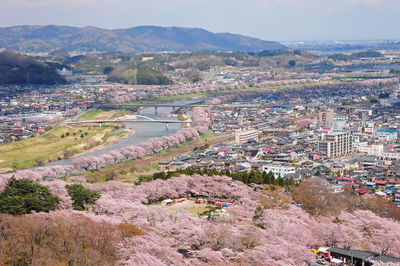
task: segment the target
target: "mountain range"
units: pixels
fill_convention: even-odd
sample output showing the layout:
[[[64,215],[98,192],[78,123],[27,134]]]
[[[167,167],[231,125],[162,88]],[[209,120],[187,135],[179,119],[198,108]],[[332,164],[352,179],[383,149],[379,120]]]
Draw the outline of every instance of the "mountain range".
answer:
[[[210,51],[246,51],[273,50],[285,49],[286,47],[275,41],[266,41],[259,39],[237,34],[225,33],[213,33],[203,29],[198,28],[141,26],[124,29],[105,29],[91,26],[85,27],[58,26],[54,25],[41,26],[24,25],[18,26],[0,28],[0,48],[15,50],[21,52],[50,52],[56,50],[91,52],[96,51],[100,52],[113,51],[140,53],[163,52],[191,52],[207,50]]]

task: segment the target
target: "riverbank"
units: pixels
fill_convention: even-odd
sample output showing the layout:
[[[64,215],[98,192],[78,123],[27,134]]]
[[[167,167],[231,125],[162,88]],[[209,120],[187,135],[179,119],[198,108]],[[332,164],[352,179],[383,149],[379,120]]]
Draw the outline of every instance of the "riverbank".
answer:
[[[116,144],[119,140],[133,136],[136,132],[135,130],[131,129],[125,129],[122,131],[117,133],[113,133],[109,135],[103,137],[98,141],[105,141],[100,144],[88,150],[85,150],[81,152],[77,153],[70,157],[72,158],[87,154],[91,152],[92,152],[104,149],[112,145]]]
[[[106,124],[101,127],[96,127],[88,125],[83,125],[71,127],[60,125],[42,135],[31,138],[25,140],[7,144],[0,145],[0,173],[3,173],[34,166],[42,165],[48,162],[55,161],[64,158],[70,157],[83,151],[89,150],[94,147],[102,144],[102,138],[109,137],[119,126],[115,124]]]
[[[160,161],[169,160],[179,155],[192,153],[195,147],[201,146],[205,144],[214,145],[229,142],[234,140],[234,137],[230,135],[213,135],[209,132],[208,132],[197,140],[185,143],[177,147],[164,150],[158,153],[143,157],[143,158],[125,162],[93,171],[82,173],[81,176],[85,177],[87,181],[92,183],[103,182],[117,178],[121,181],[128,183],[134,183],[139,175],[147,175],[157,168]]]
[[[101,110],[95,109],[97,110],[90,110],[87,112],[81,115],[76,119],[79,120],[100,120],[115,119],[123,117],[123,116],[131,114],[131,112],[127,110],[111,111]]]

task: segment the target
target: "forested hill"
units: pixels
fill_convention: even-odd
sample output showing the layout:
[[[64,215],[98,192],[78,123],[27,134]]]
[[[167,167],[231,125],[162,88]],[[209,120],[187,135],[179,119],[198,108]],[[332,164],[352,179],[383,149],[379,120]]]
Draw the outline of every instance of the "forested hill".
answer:
[[[17,84],[56,84],[63,83],[66,81],[58,74],[54,65],[50,65],[39,61],[33,58],[10,51],[5,51],[0,53],[0,85]]]
[[[0,48],[10,49],[22,52],[49,52],[60,49],[67,51],[84,51],[88,52],[97,51],[114,51],[139,53],[152,52],[190,52],[206,50],[209,51],[252,51],[285,49],[286,47],[277,42],[271,41],[266,41],[242,35],[226,33],[214,33],[197,28],[142,26],[125,29],[117,29],[111,30],[94,27],[81,27],[59,26],[52,25],[44,26],[30,26],[24,25],[4,28],[0,28]]]

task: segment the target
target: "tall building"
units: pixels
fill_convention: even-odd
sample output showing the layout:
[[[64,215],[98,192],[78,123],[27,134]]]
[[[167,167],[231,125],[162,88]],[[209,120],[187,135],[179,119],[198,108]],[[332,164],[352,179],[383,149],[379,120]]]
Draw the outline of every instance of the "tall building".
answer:
[[[323,140],[319,142],[319,150],[320,154],[325,156],[328,158],[345,155],[353,152],[353,137],[350,133],[346,132],[334,132],[336,133],[332,133],[324,135]]]
[[[249,140],[252,139],[256,141],[258,141],[258,131],[256,130],[236,130],[235,133],[235,142],[239,144],[241,144],[245,143]]]
[[[318,118],[319,126],[322,127],[328,127],[332,126],[333,118],[334,118],[334,114],[333,110],[325,110],[327,111],[323,111],[319,112]]]

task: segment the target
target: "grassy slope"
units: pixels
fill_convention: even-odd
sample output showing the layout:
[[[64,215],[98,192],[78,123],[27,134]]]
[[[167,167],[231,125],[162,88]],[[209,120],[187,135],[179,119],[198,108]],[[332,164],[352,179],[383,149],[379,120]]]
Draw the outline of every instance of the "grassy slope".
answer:
[[[94,120],[99,119],[100,116],[107,113],[106,111],[102,110],[91,110],[87,112],[78,117],[77,120]]]
[[[113,127],[107,126],[100,127],[86,126],[84,125],[71,128],[64,126],[60,126],[50,131],[46,134],[21,141],[0,146],[0,168],[15,166],[19,168],[24,168],[34,165],[36,160],[44,161],[55,160],[63,155],[63,151],[70,150],[74,153],[74,149],[79,145],[87,145],[90,141],[94,143],[103,136],[109,134],[113,129]],[[71,136],[65,136],[68,131]],[[64,138],[60,137],[64,134]],[[83,134],[83,138],[79,136]],[[79,151],[76,149],[75,153]]]
[[[115,124],[110,123],[100,127],[93,125],[85,125],[75,126],[70,128],[65,126],[59,126],[43,135],[35,137],[25,140],[3,145],[0,145],[0,172],[11,167],[24,168],[35,165],[36,160],[44,162],[51,161],[63,156],[63,152],[67,150],[72,155],[97,145],[106,140],[111,136],[110,134],[114,129]],[[92,110],[78,117],[78,120],[85,120],[108,119],[120,117],[129,112],[124,110],[116,112],[110,112],[102,110]],[[114,134],[113,137],[124,137],[125,131],[118,134]],[[71,136],[65,136],[68,131]],[[83,138],[79,136],[83,133]],[[64,138],[60,137],[64,134]]]
[[[97,110],[91,110],[83,114],[76,119],[79,120],[91,120],[110,119],[115,119],[122,116],[129,114],[130,112],[126,110],[117,111],[111,112],[113,111]]]

